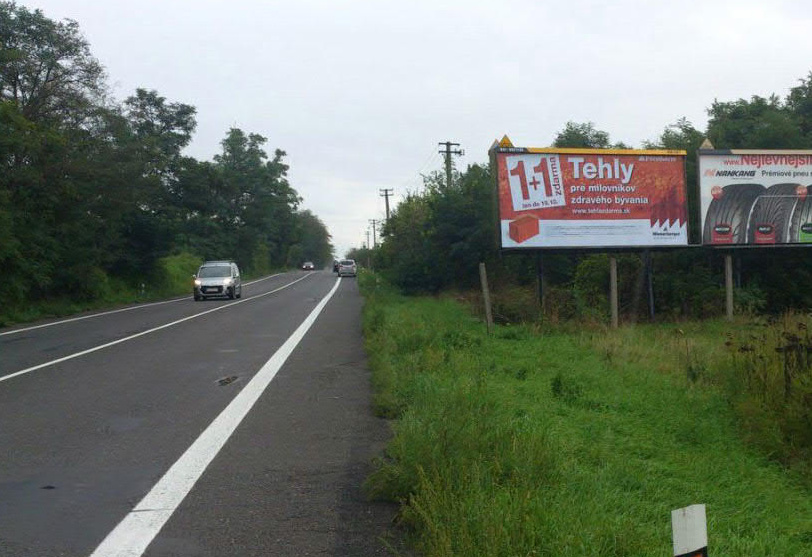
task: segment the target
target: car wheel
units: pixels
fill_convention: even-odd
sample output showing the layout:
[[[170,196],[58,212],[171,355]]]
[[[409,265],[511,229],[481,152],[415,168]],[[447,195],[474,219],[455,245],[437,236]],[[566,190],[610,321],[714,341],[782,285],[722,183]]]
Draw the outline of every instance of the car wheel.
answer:
[[[233,288],[229,288],[227,291],[227,295],[229,299],[234,299],[235,297],[235,293]]]
[[[193,297],[196,302],[201,300],[201,296],[200,296],[196,294]]]

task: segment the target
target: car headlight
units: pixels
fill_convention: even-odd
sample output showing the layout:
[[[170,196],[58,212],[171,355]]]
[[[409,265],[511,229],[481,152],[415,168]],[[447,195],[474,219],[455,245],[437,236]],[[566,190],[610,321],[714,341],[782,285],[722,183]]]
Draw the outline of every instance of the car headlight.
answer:
[[[232,279],[230,278],[225,278],[223,282],[224,285],[227,286],[232,284]]]
[[[195,279],[194,281],[194,285],[196,286],[200,286],[201,284],[201,280],[199,279]]]

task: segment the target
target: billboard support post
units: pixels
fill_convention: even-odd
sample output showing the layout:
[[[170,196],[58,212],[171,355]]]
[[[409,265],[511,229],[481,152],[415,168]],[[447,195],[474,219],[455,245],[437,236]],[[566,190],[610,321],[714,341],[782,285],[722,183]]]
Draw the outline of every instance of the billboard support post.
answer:
[[[648,296],[649,318],[652,323],[655,319],[654,293],[653,288],[653,267],[652,258],[650,250],[646,249],[644,252],[644,261]]]
[[[613,329],[617,329],[619,324],[618,305],[618,291],[617,268],[617,260],[614,255],[610,255],[609,262],[610,260],[610,295],[611,317],[611,325]]]
[[[733,319],[733,268],[732,253],[725,253],[725,275],[726,297],[726,316],[729,321]]]
[[[483,295],[483,299],[485,307],[487,332],[489,336],[493,327],[492,309],[486,271],[486,267],[484,262],[479,262],[479,271],[480,279]]]
[[[547,286],[544,271],[543,253],[539,250],[537,253],[537,274],[538,286],[539,308],[543,319],[546,315],[546,308],[545,297]]]

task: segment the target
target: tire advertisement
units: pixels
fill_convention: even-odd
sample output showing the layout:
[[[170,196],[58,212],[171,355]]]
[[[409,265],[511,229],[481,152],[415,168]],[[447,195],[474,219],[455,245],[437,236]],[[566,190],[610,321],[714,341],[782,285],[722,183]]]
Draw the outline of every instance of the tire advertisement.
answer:
[[[502,249],[545,248],[586,248],[684,246],[688,244],[685,166],[685,151],[577,149],[538,149],[507,146],[504,140],[495,149],[497,173],[501,245]]]
[[[704,245],[759,246],[801,244],[812,243],[812,204],[809,188],[812,183],[812,151],[699,150],[699,182],[702,224],[702,240]]]

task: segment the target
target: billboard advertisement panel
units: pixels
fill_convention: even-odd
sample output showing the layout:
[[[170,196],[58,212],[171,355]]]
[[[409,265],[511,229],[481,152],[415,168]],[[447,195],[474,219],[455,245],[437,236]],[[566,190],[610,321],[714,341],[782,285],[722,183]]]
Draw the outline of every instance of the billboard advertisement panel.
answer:
[[[718,150],[699,150],[698,165],[703,244],[723,246],[762,246],[803,244],[812,243],[812,201],[809,188],[812,183],[812,151]]]
[[[688,242],[685,167],[685,151],[524,148],[508,147],[505,140],[494,149],[496,161],[502,249],[686,246]]]

